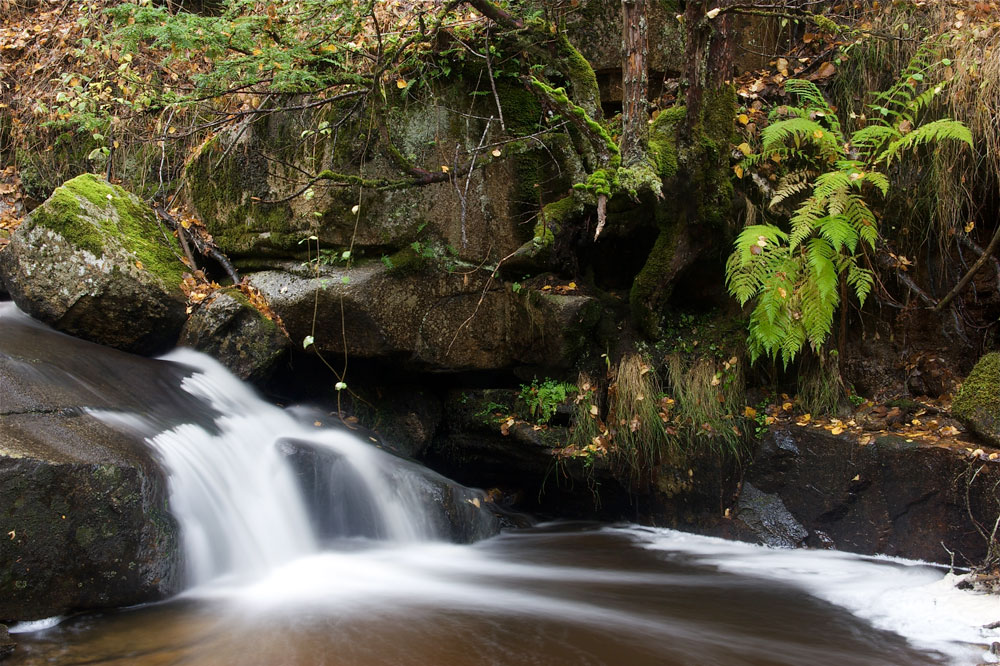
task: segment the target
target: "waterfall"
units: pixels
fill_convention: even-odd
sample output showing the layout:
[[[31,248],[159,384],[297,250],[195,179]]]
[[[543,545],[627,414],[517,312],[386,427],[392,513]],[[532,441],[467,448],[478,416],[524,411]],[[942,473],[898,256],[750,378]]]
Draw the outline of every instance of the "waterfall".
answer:
[[[399,542],[470,539],[491,533],[493,516],[481,510],[481,493],[459,486],[428,470],[387,453],[347,431],[318,426],[311,417],[271,405],[209,356],[179,348],[163,358],[193,370],[180,387],[207,407],[203,414],[191,415],[191,420],[158,433],[150,423],[139,426],[134,415],[95,411],[95,415],[109,423],[141,429],[167,471],[170,509],[180,524],[189,582],[195,586],[225,577],[239,580],[256,579],[297,558],[318,552],[328,541],[354,537]]]

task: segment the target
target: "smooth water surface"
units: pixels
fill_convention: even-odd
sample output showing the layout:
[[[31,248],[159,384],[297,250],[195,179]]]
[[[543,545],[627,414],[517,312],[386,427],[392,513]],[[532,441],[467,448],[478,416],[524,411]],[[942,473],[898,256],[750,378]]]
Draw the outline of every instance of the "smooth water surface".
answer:
[[[56,334],[0,307],[0,350],[31,369],[38,381],[95,417],[142,437],[167,469],[171,509],[181,526],[190,588],[179,597],[158,605],[13,627],[19,645],[9,664],[249,665],[428,666],[554,664],[661,665],[903,665],[975,663],[988,658],[983,649],[1000,634],[981,625],[1000,619],[1000,598],[977,598],[954,591],[938,568],[825,551],[784,551],[635,526],[556,524],[508,532],[467,546],[448,543],[456,522],[483,527],[468,534],[488,533],[491,524],[479,492],[457,486],[411,462],[395,458],[351,434],[319,426],[309,412],[280,409],[264,401],[208,357],[182,350],[161,361],[143,360]],[[307,479],[291,461],[304,455],[314,474]]]

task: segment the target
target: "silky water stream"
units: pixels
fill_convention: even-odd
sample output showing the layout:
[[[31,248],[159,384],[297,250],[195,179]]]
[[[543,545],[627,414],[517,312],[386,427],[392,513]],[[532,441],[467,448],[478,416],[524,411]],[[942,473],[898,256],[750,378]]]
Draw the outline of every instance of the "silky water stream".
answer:
[[[450,542],[458,530],[468,539],[490,532],[492,515],[477,506],[478,494],[380,450],[349,433],[324,427],[306,410],[282,410],[263,401],[213,360],[190,351],[176,351],[158,363],[182,364],[185,420],[155,418],[154,396],[148,413],[103,409],[94,416],[143,436],[169,470],[170,506],[181,526],[189,588],[173,600],[141,607],[14,626],[18,646],[10,665],[40,664],[381,665],[449,666],[491,664],[728,665],[974,664],[991,659],[982,646],[1000,638],[1000,630],[983,630],[982,623],[1000,618],[1000,599],[956,592],[940,569],[915,562],[862,557],[830,551],[782,551],[640,526],[563,523],[509,531],[465,545]],[[205,413],[190,414],[191,396]]]

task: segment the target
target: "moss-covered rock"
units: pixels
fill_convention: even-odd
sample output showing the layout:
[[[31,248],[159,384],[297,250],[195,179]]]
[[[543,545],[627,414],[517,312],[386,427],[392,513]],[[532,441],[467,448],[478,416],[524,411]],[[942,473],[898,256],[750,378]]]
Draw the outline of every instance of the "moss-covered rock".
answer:
[[[434,241],[453,247],[463,259],[480,262],[488,256],[504,256],[524,242],[531,230],[518,224],[540,177],[539,144],[505,145],[499,159],[481,150],[472,176],[421,186],[405,186],[416,177],[410,166],[426,169],[456,168],[456,149],[459,163],[467,161],[486,130],[486,118],[498,115],[493,100],[471,95],[479,78],[455,75],[431,97],[387,100],[375,119],[370,112],[358,114],[353,100],[319,111],[287,112],[262,118],[245,131],[226,132],[205,144],[187,166],[188,198],[222,250],[236,260],[306,258],[306,237],[317,236],[321,248],[353,246],[355,254],[390,255],[414,242]],[[502,81],[504,113],[512,131],[531,133],[542,114],[540,106],[527,90]],[[309,174],[328,174],[303,192]],[[458,113],[455,109],[469,110],[471,104],[478,118]],[[490,133],[499,132],[500,123],[495,119],[490,122]],[[316,131],[320,127],[339,127],[338,131]],[[360,180],[375,186],[357,187]]]
[[[94,175],[84,174],[67,182],[28,216],[14,234],[8,247],[0,255],[0,276],[15,303],[34,317],[64,332],[124,350],[140,353],[156,353],[172,346],[185,319],[185,298],[180,288],[184,267],[176,240],[159,225],[154,212],[134,196]]]
[[[220,291],[209,301],[202,304],[190,317],[182,330],[178,344],[182,346],[188,346],[213,356],[240,378],[255,382],[261,382],[267,379],[275,367],[288,352],[289,340],[276,324],[252,306],[245,296],[237,288]]]
[[[953,413],[973,430],[995,446],[1000,446],[1000,352],[993,352],[983,356],[977,363],[964,382],[953,401],[952,408]]]

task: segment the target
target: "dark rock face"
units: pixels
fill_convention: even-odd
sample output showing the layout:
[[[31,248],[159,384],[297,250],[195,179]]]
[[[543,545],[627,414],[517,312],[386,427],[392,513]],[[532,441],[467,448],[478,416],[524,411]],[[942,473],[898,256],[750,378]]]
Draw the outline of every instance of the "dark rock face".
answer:
[[[179,287],[183,268],[175,242],[159,228],[153,211],[122,189],[89,174],[77,177],[60,187],[18,227],[7,248],[0,252],[0,278],[18,306],[39,320],[69,334],[123,350],[146,354],[161,352],[173,345],[186,317],[185,298]]]
[[[773,547],[794,548],[803,544],[809,533],[791,514],[778,496],[762,492],[749,483],[744,483],[738,504],[738,518],[752,530],[764,544]]]
[[[5,625],[0,624],[0,660],[4,659],[12,654],[16,646],[14,642],[11,638]]]
[[[254,273],[251,280],[281,317],[296,344],[316,330],[314,343],[319,351],[344,352],[361,357],[404,363],[408,369],[439,371],[481,370],[505,368],[520,364],[536,364],[551,367],[569,367],[601,316],[597,300],[586,296],[546,294],[538,292],[516,293],[504,287],[487,284],[486,277],[471,277],[437,271],[404,274],[373,261],[347,270],[324,269],[318,278],[302,272],[301,266],[289,264],[283,270]]]
[[[219,293],[209,302],[202,304],[189,318],[180,334],[178,345],[191,347],[214,357],[241,379],[259,383],[267,379],[275,367],[287,354],[289,347],[289,340],[276,325],[251,306],[244,296],[237,289],[229,289]]]
[[[0,312],[0,515],[0,620],[16,621],[37,619],[76,610],[122,606],[161,599],[179,590],[177,525],[167,511],[165,478],[139,438],[113,430],[83,411],[85,407],[127,406],[171,379],[156,370],[161,365],[45,330],[7,305]],[[106,364],[110,354],[118,364]]]
[[[885,435],[862,447],[848,436],[835,436],[817,429],[791,426],[772,429],[762,440],[757,457],[745,479],[757,490],[775,496],[808,532],[805,544],[812,547],[830,547],[865,554],[885,554],[945,563],[952,559],[945,548],[956,554],[956,564],[977,563],[985,556],[987,543],[969,518],[969,509],[981,524],[992,526],[1000,509],[995,491],[1000,480],[1000,463],[969,460],[959,452],[937,447],[919,447],[897,436]]]

